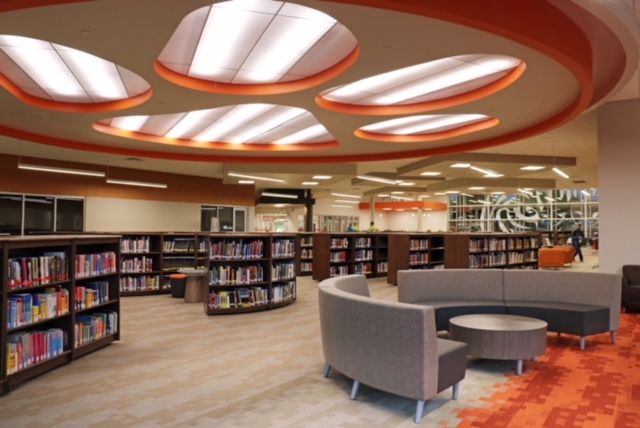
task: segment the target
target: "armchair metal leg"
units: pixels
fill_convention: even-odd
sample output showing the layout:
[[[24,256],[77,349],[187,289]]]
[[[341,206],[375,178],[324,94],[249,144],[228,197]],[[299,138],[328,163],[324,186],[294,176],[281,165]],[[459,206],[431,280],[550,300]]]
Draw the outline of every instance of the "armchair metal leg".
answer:
[[[583,335],[580,339],[580,349],[583,350],[585,349],[586,345],[586,337],[584,336]]]
[[[417,400],[417,404],[415,418],[415,422],[417,425],[421,421],[424,408],[425,402],[424,400]]]
[[[323,375],[325,378],[328,377],[331,369],[331,365],[328,363],[326,363],[325,366],[323,373]]]
[[[611,331],[611,335],[612,343],[615,344],[617,343],[617,331],[613,330],[615,331]]]
[[[356,398],[360,382],[356,380],[354,380],[351,393],[351,397],[350,397],[353,401]]]
[[[452,390],[453,388],[452,399],[454,400],[458,400],[459,394],[459,382],[454,384]]]

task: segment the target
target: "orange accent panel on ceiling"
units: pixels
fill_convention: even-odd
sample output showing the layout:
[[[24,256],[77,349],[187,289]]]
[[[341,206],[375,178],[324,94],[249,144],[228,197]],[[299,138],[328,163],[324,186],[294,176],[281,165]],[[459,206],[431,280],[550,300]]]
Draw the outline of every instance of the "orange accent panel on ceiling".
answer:
[[[481,87],[458,95],[420,103],[392,105],[364,105],[348,104],[331,101],[326,99],[321,96],[315,96],[316,103],[325,109],[337,112],[352,114],[369,115],[388,115],[411,114],[426,112],[455,106],[467,103],[489,96],[506,88],[520,78],[526,69],[526,64],[521,63],[505,76],[491,83]]]
[[[214,93],[236,95],[266,95],[287,93],[299,91],[314,87],[334,78],[340,75],[355,63],[359,55],[359,47],[356,47],[351,53],[334,65],[312,76],[296,80],[281,83],[261,84],[235,84],[211,81],[192,77],[176,72],[167,67],[158,61],[155,62],[154,66],[157,73],[166,80],[181,86],[200,91]]]
[[[364,139],[394,143],[410,143],[436,141],[452,138],[469,133],[476,132],[493,127],[499,124],[499,120],[494,117],[489,119],[445,131],[429,133],[404,135],[377,133],[365,131],[361,129],[356,130],[354,134],[359,137]]]
[[[152,97],[153,91],[151,88],[140,94],[126,99],[112,101],[93,103],[74,103],[57,101],[34,96],[23,91],[5,76],[0,73],[0,86],[5,88],[7,91],[26,104],[36,107],[50,110],[73,113],[90,113],[114,111],[135,107],[144,103]]]
[[[425,210],[442,211],[447,210],[448,206],[444,203],[425,201],[395,201],[391,202],[375,202],[375,209],[378,210],[388,209],[395,210],[401,209],[406,210],[420,209]],[[358,204],[360,210],[369,210],[371,206],[370,203],[362,202]]]

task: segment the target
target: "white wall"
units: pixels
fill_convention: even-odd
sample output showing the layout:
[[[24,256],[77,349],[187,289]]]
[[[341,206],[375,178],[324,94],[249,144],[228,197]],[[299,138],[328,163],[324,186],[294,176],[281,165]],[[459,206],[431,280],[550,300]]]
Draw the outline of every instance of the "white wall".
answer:
[[[201,204],[138,200],[88,197],[85,204],[86,216],[85,231],[116,232],[127,232],[200,231]]]
[[[611,102],[598,109],[599,188],[600,195],[599,212],[599,272],[620,273],[623,264],[640,264],[640,187],[640,101],[636,100]]]

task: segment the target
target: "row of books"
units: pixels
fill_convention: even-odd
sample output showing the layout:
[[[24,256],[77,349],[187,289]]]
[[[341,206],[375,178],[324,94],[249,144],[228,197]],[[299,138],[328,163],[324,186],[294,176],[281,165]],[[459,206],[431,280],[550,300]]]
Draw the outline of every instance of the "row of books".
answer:
[[[506,251],[507,247],[507,242],[505,239],[493,238],[474,238],[469,241],[469,252],[494,251]]]
[[[313,263],[311,262],[301,262],[300,264],[300,268],[302,272],[312,272],[313,270]]]
[[[377,271],[377,273],[384,273],[388,272],[388,262],[384,261],[380,261],[382,262],[378,262],[376,267]]]
[[[313,250],[311,249],[301,249],[300,257],[303,259],[312,259],[313,257]]]
[[[75,310],[83,310],[109,301],[109,283],[106,281],[94,281],[96,282],[85,283],[76,286],[75,305]]]
[[[347,258],[347,254],[346,251],[331,251],[330,256],[330,262],[346,262]]]
[[[150,272],[153,271],[153,258],[144,256],[139,258],[138,257],[132,258],[123,258],[121,261],[121,272],[124,273]]]
[[[76,278],[84,278],[92,276],[102,275],[117,272],[117,258],[115,252],[103,252],[105,253],[83,254],[76,255]]]
[[[373,260],[373,250],[356,250],[355,253],[355,261],[364,261]]]
[[[346,238],[332,238],[331,240],[330,247],[333,248],[348,248],[349,246],[349,238],[345,237]]]
[[[296,298],[296,281],[289,281],[289,282],[282,284],[277,285],[272,287],[272,303],[279,303],[292,300]]]
[[[264,245],[264,241],[259,239],[251,240],[246,242],[242,240],[227,240],[211,243],[210,255],[211,259],[218,260],[228,260],[232,259],[243,260],[247,260],[263,258]]]
[[[146,253],[150,252],[150,237],[146,236],[147,237],[134,237],[122,238],[121,243],[121,253]]]
[[[76,315],[76,319],[74,327],[75,347],[78,347],[85,344],[102,338],[108,335],[117,333],[118,319],[118,314],[115,312],[107,312],[103,313],[83,314]]]
[[[244,287],[232,290],[224,291],[215,291],[209,293],[209,301],[208,305],[209,309],[220,309],[243,308],[268,305],[269,301],[269,289],[258,287]]]
[[[13,293],[8,296],[7,305],[7,325],[9,329],[12,329],[31,324],[42,320],[49,319],[64,315],[69,313],[69,290],[59,286],[48,288],[42,293]]]
[[[527,250],[524,252],[509,252],[508,255],[509,264],[514,264],[527,262],[528,263],[532,263],[537,261],[537,250]]]
[[[303,247],[312,247],[313,245],[313,237],[311,236],[303,236],[300,241],[300,245]]]
[[[264,268],[260,265],[252,265],[248,266],[214,266],[209,272],[209,284],[214,285],[235,285],[252,284],[264,282]]]
[[[533,249],[538,248],[538,241],[536,237],[518,237],[516,238],[508,238],[508,248],[512,250],[515,249],[517,250],[522,249]]]
[[[341,276],[349,275],[349,271],[348,266],[331,266],[329,270],[330,277],[334,277]]]
[[[357,274],[371,274],[372,272],[372,264],[370,263],[356,263],[354,272]]]
[[[56,328],[40,331],[28,331],[12,333],[8,335],[7,346],[7,376],[25,369],[33,365],[52,358],[63,353],[67,345],[66,333],[63,330]]]
[[[65,252],[48,252],[38,256],[31,257],[11,258],[8,261],[8,287],[12,289],[43,285],[58,281],[63,281],[69,279],[68,271],[67,256]]]
[[[127,292],[144,291],[159,290],[159,286],[160,282],[158,275],[141,275],[137,276],[121,276],[120,281],[120,291]]]
[[[427,264],[429,263],[429,253],[413,253],[409,255],[409,265]]]
[[[172,256],[170,257],[163,257],[162,263],[163,271],[185,269],[193,269],[194,265],[194,258],[191,256],[180,256],[178,257]]]
[[[355,247],[358,248],[367,248],[371,247],[372,243],[372,241],[370,237],[357,237],[355,240]]]
[[[500,253],[496,253],[477,255],[471,255],[469,258],[469,268],[479,268],[496,267],[505,266],[507,263],[507,257],[505,252]]]
[[[279,239],[272,242],[272,258],[290,258],[295,256],[295,242],[292,240],[288,240]]]
[[[295,263],[277,263],[272,266],[271,272],[272,276],[272,281],[279,281],[288,279],[295,278]]]
[[[196,238],[171,238],[171,239],[163,241],[163,252],[193,252],[197,250],[200,251],[206,251],[206,241],[200,241],[197,245],[195,239]]]
[[[428,250],[429,248],[429,240],[425,238],[426,239],[410,239],[409,246],[409,250],[411,251],[424,250]]]

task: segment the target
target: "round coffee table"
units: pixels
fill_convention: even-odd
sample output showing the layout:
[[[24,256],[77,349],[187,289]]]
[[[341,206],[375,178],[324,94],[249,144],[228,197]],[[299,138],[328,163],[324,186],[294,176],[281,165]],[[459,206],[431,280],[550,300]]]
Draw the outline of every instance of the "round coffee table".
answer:
[[[473,314],[454,317],[450,319],[449,330],[450,339],[468,344],[468,355],[477,357],[492,359],[517,360],[517,374],[521,376],[523,367],[523,360],[527,358],[534,359],[546,352],[547,334],[547,322],[529,317],[501,314]]]

